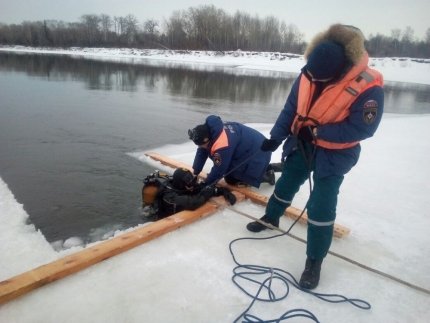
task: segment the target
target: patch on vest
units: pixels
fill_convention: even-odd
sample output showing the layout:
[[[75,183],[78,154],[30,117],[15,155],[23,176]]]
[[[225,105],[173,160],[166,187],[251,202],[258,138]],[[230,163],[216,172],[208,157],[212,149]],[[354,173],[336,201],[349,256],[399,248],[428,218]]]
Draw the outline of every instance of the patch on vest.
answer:
[[[221,157],[219,153],[215,153],[213,156],[213,161],[215,166],[220,166],[222,163]]]
[[[371,124],[376,120],[378,104],[377,101],[373,100],[368,100],[370,101],[365,102],[363,108],[363,120],[366,124],[370,125]]]

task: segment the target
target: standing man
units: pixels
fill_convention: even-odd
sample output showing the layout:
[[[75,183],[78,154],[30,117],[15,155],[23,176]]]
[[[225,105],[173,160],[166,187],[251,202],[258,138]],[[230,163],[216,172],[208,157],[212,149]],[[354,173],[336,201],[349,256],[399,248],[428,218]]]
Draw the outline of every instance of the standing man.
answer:
[[[260,148],[265,138],[261,133],[256,130],[236,122],[223,122],[219,116],[210,115],[206,118],[206,122],[188,131],[189,137],[198,147],[193,164],[194,175],[198,175],[202,170],[208,158],[212,160],[214,164],[203,185],[212,185],[225,176],[225,181],[229,184],[233,185],[241,183],[253,186],[258,188],[261,182],[267,182],[271,185],[275,185],[275,177],[274,172],[269,165],[271,158],[271,151],[262,151]]]
[[[275,151],[283,141],[287,139],[283,147],[284,168],[266,208],[265,215],[260,219],[275,226],[279,226],[279,219],[301,186],[313,172],[314,185],[307,204],[308,218],[306,264],[299,283],[302,288],[313,289],[319,284],[321,264],[328,251],[331,244],[335,219],[338,193],[344,177],[358,161],[360,152],[360,141],[373,136],[381,120],[384,102],[383,79],[380,73],[368,67],[368,55],[364,46],[364,37],[360,30],[352,26],[336,24],[316,36],[307,48],[305,55],[307,62],[293,86],[286,103],[270,133],[271,138],[264,141],[261,147],[262,151]],[[267,228],[257,222],[247,224],[248,231],[259,232]]]

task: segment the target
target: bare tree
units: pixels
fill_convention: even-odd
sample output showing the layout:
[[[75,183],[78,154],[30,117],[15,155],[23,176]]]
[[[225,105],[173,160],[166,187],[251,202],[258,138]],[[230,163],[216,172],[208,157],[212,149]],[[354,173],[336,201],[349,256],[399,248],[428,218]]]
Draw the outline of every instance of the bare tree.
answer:
[[[120,26],[119,22],[120,18],[116,16],[114,16],[113,19],[114,32],[119,35],[120,33]]]
[[[18,44],[34,46],[125,46],[130,47],[134,46],[148,48],[153,46],[177,49],[207,49],[219,51],[234,50],[291,52],[302,54],[306,45],[303,35],[295,25],[286,23],[273,16],[265,17],[252,16],[245,12],[238,11],[232,15],[212,5],[205,5],[197,7],[192,7],[184,11],[176,11],[160,25],[155,19],[146,20],[141,26],[134,15],[112,18],[105,14],[97,15],[83,15],[78,22],[67,23],[60,21],[51,20],[31,22],[27,21],[20,24],[0,24],[0,44]],[[366,42],[366,47],[371,55],[378,56],[405,56],[421,58],[430,56],[430,28],[428,28],[423,40],[415,39],[414,30],[409,26],[404,29],[397,28],[392,30],[389,36],[379,34],[369,36]]]
[[[130,45],[134,43],[135,42],[138,29],[138,22],[137,18],[133,15],[132,16],[131,14],[126,16],[124,21],[125,25],[125,33],[127,44]]]
[[[262,25],[262,31],[261,35],[258,35],[262,42],[261,45],[263,50],[270,51],[275,51],[280,49],[281,43],[280,27],[279,20],[273,16],[269,16],[264,19]]]
[[[84,30],[86,38],[87,45],[93,45],[97,44],[99,36],[99,27],[100,17],[96,15],[85,15],[81,16],[81,21],[85,30]]]
[[[160,47],[164,48],[165,46],[160,43],[158,39],[159,32],[157,28],[158,28],[159,25],[157,21],[153,19],[148,19],[150,20],[146,20],[143,24],[143,34],[139,37],[142,39],[141,42],[145,48],[149,46],[152,47],[155,45],[156,47]]]
[[[169,19],[164,22],[166,31],[168,47],[173,48],[178,48],[182,49],[187,47],[187,35],[185,31],[185,25],[184,20],[180,11],[175,11]]]
[[[281,34],[283,45],[282,49],[285,51],[288,51],[296,53],[301,53],[304,49],[304,44],[305,46],[303,39],[304,35],[299,30],[297,26],[293,24],[285,25],[286,24],[281,24]]]
[[[101,30],[103,37],[103,41],[106,42],[108,41],[108,36],[111,28],[113,24],[111,17],[105,14],[101,14],[100,17]]]
[[[392,29],[391,32],[391,36],[392,38],[400,41],[401,35],[401,29],[395,28],[397,29]]]
[[[412,42],[414,37],[414,30],[409,26],[407,26],[403,32],[402,39],[403,42]]]
[[[144,32],[148,33],[149,34],[154,35],[158,32],[157,29],[159,25],[157,21],[152,19],[148,19],[150,20],[146,20],[143,25]]]
[[[184,28],[193,47],[214,50],[221,50],[224,43],[224,38],[223,23],[227,22],[226,15],[224,11],[212,5],[208,5],[195,8],[189,8],[187,12],[184,15],[185,21]]]
[[[237,11],[233,19],[233,25],[235,45],[234,49],[238,49],[249,50],[250,46],[252,19],[249,14]],[[256,25],[254,29],[259,29]]]

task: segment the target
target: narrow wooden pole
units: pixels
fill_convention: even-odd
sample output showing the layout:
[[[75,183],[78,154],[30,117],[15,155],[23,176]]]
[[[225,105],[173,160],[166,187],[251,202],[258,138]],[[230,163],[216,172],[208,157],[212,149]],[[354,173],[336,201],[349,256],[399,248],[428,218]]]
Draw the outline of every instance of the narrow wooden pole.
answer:
[[[10,301],[37,288],[62,278],[79,271],[92,265],[107,259],[183,226],[209,215],[217,211],[219,204],[209,202],[194,211],[183,211],[171,216],[147,225],[127,233],[122,234],[109,240],[102,242],[53,262],[41,266],[34,269],[11,278],[0,282],[0,304]]]
[[[245,187],[239,187],[230,185],[226,183],[223,180],[218,183],[218,185],[229,188],[230,190],[239,192],[243,194],[253,202],[262,205],[267,205],[269,198],[257,192]],[[185,168],[191,170],[190,166],[184,163],[175,160],[166,156],[159,154],[155,152],[149,152],[145,154],[151,158],[162,163],[167,166],[175,168]],[[333,236],[337,238],[341,238],[346,236],[350,233],[350,229],[342,225],[335,223],[334,227]],[[295,220],[299,217],[302,212],[303,211],[290,205],[285,211],[285,215]],[[306,211],[302,216],[298,222],[303,224],[307,224],[308,217]],[[206,174],[203,171],[199,176],[204,179],[206,178]]]

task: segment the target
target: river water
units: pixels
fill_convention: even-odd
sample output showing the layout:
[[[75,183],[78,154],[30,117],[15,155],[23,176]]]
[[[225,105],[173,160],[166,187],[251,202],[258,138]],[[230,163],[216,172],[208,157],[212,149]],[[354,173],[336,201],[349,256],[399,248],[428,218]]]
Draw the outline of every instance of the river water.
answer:
[[[274,123],[294,81],[294,75],[278,73],[273,76],[246,76],[215,69],[196,71],[181,67],[169,68],[164,66],[120,64],[58,56],[0,53],[0,175],[29,215],[29,219],[45,236],[51,242],[77,236],[88,242],[96,241],[118,229],[125,229],[144,222],[140,214],[142,177],[154,170],[127,154],[132,152],[152,149],[167,144],[183,143],[188,140],[187,129],[203,121],[208,114],[216,114],[227,120],[243,122]],[[414,114],[430,113],[430,86],[392,82],[385,85],[385,113]]]

